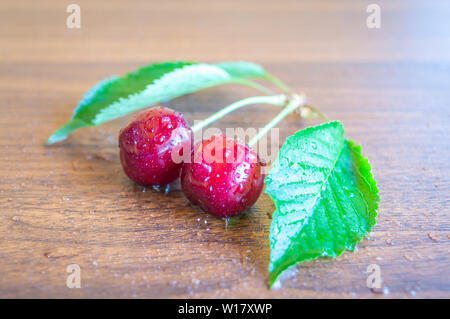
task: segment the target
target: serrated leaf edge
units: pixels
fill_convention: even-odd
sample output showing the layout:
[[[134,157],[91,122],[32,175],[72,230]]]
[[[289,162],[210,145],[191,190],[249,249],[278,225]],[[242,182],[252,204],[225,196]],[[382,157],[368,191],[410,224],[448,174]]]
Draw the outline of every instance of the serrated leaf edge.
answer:
[[[206,74],[214,72],[216,76],[221,77],[221,79],[204,86],[201,86],[201,88],[191,89],[184,91],[171,97],[171,99],[202,89],[208,88],[226,82],[231,81],[232,77],[227,72],[220,68],[212,65],[201,63],[197,63],[199,64],[187,65],[170,72],[155,80],[151,84],[147,85],[145,89],[139,92],[128,95],[126,98],[121,98],[117,101],[102,109],[95,117],[93,121],[94,126],[119,117],[123,115],[122,113],[115,115],[111,115],[112,111],[118,108],[121,108],[123,103],[133,104],[133,108],[128,106],[126,114],[160,102],[164,99],[163,93],[158,100],[156,99],[150,103],[146,102],[145,97],[153,90],[159,86],[164,85],[170,86],[170,82],[175,77],[179,77],[181,73],[184,76],[190,76],[185,72],[190,72],[198,74],[201,73]]]
[[[312,215],[317,202],[316,202],[323,190],[323,187],[338,163],[347,142],[349,145],[350,151],[355,153],[358,157],[358,162],[363,164],[366,172],[370,173],[370,181],[367,180],[362,174],[358,172],[370,187],[376,196],[375,206],[373,212],[368,212],[373,214],[373,221],[369,220],[369,225],[368,234],[376,224],[376,219],[378,215],[377,211],[379,207],[379,191],[369,160],[361,154],[361,145],[357,145],[353,140],[346,139],[344,135],[344,141],[343,146],[338,155],[333,167],[330,171],[320,189],[319,193],[312,206],[312,213],[308,213],[308,219],[305,224],[305,226]],[[291,268],[296,266],[301,263],[317,259],[321,257],[337,258],[346,251],[353,251],[359,241],[354,242],[349,245],[345,245],[345,247],[342,251],[338,251],[331,256],[328,255],[324,252],[319,256],[304,259],[294,264],[274,273],[269,270],[269,287],[270,289],[277,279],[282,273]],[[332,121],[317,126],[313,126],[297,132],[292,136],[287,138],[294,138],[298,134],[306,135],[309,130],[314,130],[331,124],[340,125],[343,130],[343,136],[345,133],[344,127],[340,121]],[[272,197],[271,194],[266,192],[275,203],[276,209],[272,215],[272,219],[278,209],[278,205],[279,201]],[[279,158],[279,153],[277,159],[273,166],[274,168]],[[270,230],[272,231],[272,221]],[[299,231],[300,233],[304,226]],[[270,173],[265,180],[266,183],[266,180]]]

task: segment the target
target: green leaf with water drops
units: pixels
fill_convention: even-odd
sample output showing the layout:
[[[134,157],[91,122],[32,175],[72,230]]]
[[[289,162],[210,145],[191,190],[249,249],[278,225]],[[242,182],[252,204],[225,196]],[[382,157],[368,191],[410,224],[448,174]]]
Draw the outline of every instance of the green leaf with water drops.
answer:
[[[51,144],[65,139],[70,132],[85,126],[95,126],[117,118],[146,107],[207,88],[230,83],[238,83],[262,90],[261,86],[249,80],[253,78],[264,78],[271,79],[262,67],[256,64],[242,61],[213,64],[186,62],[175,62],[154,63],[139,69],[122,77],[113,76],[100,82],[86,93],[75,110],[71,120],[53,134],[48,140],[47,144]]]
[[[371,172],[371,167],[368,161],[361,153],[361,147],[344,137],[344,130],[341,122],[330,122],[325,124],[305,129],[289,137],[283,145],[269,174],[265,179],[266,191],[275,202],[276,209],[273,215],[269,236],[271,251],[269,270],[269,287],[273,284],[282,272],[295,264],[323,256],[337,257],[346,250],[354,251],[357,243],[362,240],[376,223],[379,198],[376,182]]]

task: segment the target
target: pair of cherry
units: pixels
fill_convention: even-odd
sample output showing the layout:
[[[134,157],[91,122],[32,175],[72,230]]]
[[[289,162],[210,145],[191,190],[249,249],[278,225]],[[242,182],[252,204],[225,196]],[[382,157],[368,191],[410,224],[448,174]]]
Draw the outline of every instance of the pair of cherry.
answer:
[[[144,186],[166,185],[173,182],[181,176],[182,191],[191,202],[199,206],[208,213],[221,218],[226,218],[238,215],[253,205],[258,198],[263,188],[264,175],[261,168],[263,164],[256,153],[249,146],[222,135],[215,135],[190,147],[193,143],[193,137],[192,130],[182,114],[168,108],[156,107],[141,113],[120,132],[119,138],[120,156],[123,169],[130,179]],[[174,154],[180,155],[185,159],[182,161],[174,160]],[[182,153],[189,149],[189,154]]]

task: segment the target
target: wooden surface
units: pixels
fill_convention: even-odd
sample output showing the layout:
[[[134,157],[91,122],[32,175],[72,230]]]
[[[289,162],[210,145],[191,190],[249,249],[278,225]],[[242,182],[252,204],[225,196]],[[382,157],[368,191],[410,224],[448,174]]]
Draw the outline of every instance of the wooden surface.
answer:
[[[326,297],[375,298],[450,297],[449,267],[450,165],[450,4],[446,1],[419,2],[409,1],[376,1],[381,7],[381,29],[366,28],[368,1],[125,1],[76,1],[81,7],[81,29],[68,29],[66,7],[72,1],[0,1],[0,297],[96,297],[205,298],[216,297],[285,298]],[[119,162],[117,142],[118,132],[133,116],[116,120],[100,127],[79,130],[66,141],[51,147],[42,146],[47,137],[67,120],[84,92],[99,80],[112,74],[123,74],[151,61],[187,59],[209,62],[228,60],[248,60],[260,63],[298,92],[305,92],[311,104],[321,109],[332,119],[343,120],[348,136],[362,144],[364,154],[370,158],[382,197],[377,226],[355,253],[346,253],[336,260],[324,259],[302,264],[275,290],[267,290],[269,248],[268,233],[273,203],[264,193],[252,210],[226,231],[223,221],[206,215],[188,203],[175,182],[168,196],[133,184],[123,173]],[[257,94],[251,89],[227,86],[208,90],[165,104],[184,113],[191,123],[240,98]],[[272,107],[260,105],[241,110],[217,123],[217,127],[261,127],[277,113]],[[373,293],[366,285],[366,267],[371,264],[379,264],[386,294]],[[280,127],[280,140],[300,129],[316,123],[289,116]],[[81,289],[66,288],[66,266],[77,263],[81,268]]]

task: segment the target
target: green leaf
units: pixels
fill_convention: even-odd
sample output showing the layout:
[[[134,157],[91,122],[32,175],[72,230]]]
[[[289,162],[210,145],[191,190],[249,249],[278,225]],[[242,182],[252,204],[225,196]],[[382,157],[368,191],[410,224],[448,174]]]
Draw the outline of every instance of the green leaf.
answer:
[[[64,139],[73,130],[86,126],[95,126],[157,103],[165,101],[206,88],[229,83],[237,83],[259,88],[257,84],[248,80],[252,78],[263,78],[267,75],[262,67],[253,63],[245,62],[227,62],[216,64],[209,64],[190,62],[167,62],[163,63],[155,63],[139,69],[122,77],[113,76],[100,82],[86,93],[75,110],[72,119],[50,137],[47,143],[51,144]]]
[[[249,62],[239,61],[233,61],[227,62],[216,63],[215,66],[219,67],[235,78],[249,78],[247,77],[256,78],[265,78],[268,76],[266,72],[263,67],[257,64]]]
[[[286,269],[298,263],[324,256],[337,257],[346,250],[354,251],[357,243],[362,240],[376,223],[376,219],[379,199],[377,186],[371,172],[371,167],[367,159],[362,156],[360,146],[356,146],[354,142],[345,138],[343,126],[340,122],[330,122],[325,124],[305,129],[289,137],[282,147],[272,169],[265,180],[266,191],[275,202],[276,209],[273,215],[269,238],[271,250],[269,270],[270,274],[269,287],[273,284],[278,276]]]

